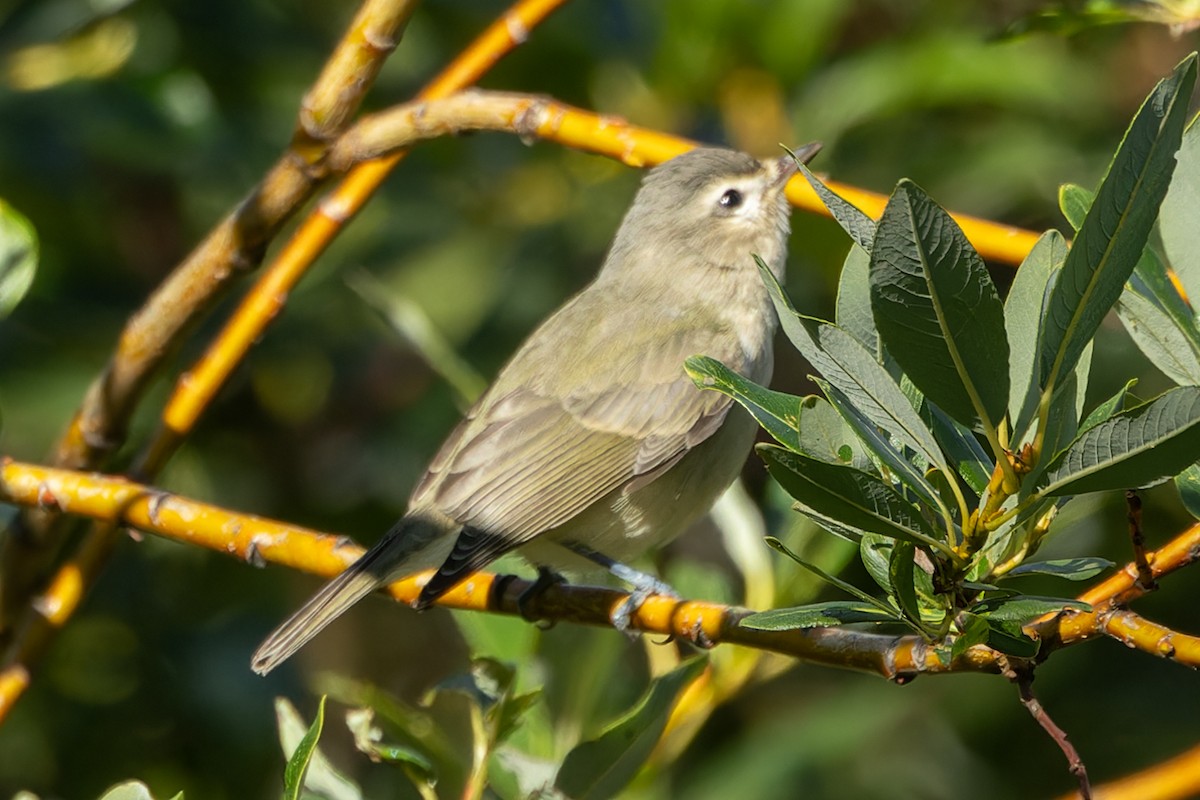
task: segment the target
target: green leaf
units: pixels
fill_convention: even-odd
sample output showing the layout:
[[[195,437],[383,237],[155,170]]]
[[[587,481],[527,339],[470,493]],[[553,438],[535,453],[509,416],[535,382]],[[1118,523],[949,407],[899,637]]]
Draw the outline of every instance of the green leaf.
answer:
[[[1001,40],[1013,39],[1037,32],[1049,33],[1061,39],[1066,39],[1099,27],[1142,22],[1161,22],[1156,13],[1163,11],[1158,2],[1142,3],[1135,5],[1118,5],[1107,0],[1098,0],[1094,2],[1058,5],[1040,8],[1017,19],[1008,26],[1000,36]]]
[[[820,627],[833,627],[845,624],[867,622],[896,622],[896,618],[873,605],[864,602],[847,600],[823,602],[801,606],[768,610],[750,615],[739,621],[739,627],[768,631],[781,631]]]
[[[1193,304],[1200,303],[1200,227],[1196,222],[1197,209],[1200,209],[1200,126],[1194,119],[1183,136],[1177,159],[1176,173],[1160,210],[1159,225],[1165,251],[1170,262]]]
[[[934,487],[925,477],[879,430],[840,390],[820,378],[814,380],[846,423],[859,439],[894,475],[901,482],[931,507],[939,508],[944,506]]]
[[[1066,598],[1046,597],[1030,595],[1018,595],[996,598],[989,598],[970,606],[969,611],[984,617],[991,621],[1024,624],[1047,614],[1056,613],[1066,610],[1091,611],[1092,607],[1086,603]]]
[[[807,180],[833,217],[859,248],[868,253],[872,251],[876,228],[876,222],[855,206],[842,198],[831,190],[811,172],[807,166],[797,160],[799,170]]]
[[[298,800],[305,783],[305,778],[317,747],[317,744],[323,729],[326,697],[322,696],[319,702],[317,713],[306,733],[302,737],[287,761],[284,776],[284,791],[283,796],[285,800]],[[281,713],[277,701],[277,714]]]
[[[1080,581],[1087,580],[1114,566],[1113,562],[1097,557],[1078,557],[1072,558],[1023,563],[1010,571],[1004,578],[1028,575],[1048,575],[1074,581]]]
[[[28,219],[0,199],[0,319],[7,317],[24,296],[31,285],[35,274],[38,260],[38,241],[35,229]]]
[[[1040,647],[1040,643],[1027,636],[1019,625],[983,618],[987,628],[987,645],[992,648],[1008,655],[1020,658],[1032,658],[1036,656]]]
[[[1147,245],[1142,252],[1130,281],[1132,289],[1155,304],[1194,345],[1200,347],[1200,331],[1197,327],[1194,314],[1168,275],[1167,268],[1152,246]],[[1094,193],[1076,185],[1068,184],[1060,188],[1060,205],[1073,227],[1078,230],[1094,200]],[[1171,186],[1175,185],[1185,177],[1178,174]]]
[[[872,533],[863,533],[860,542],[860,556],[867,571],[879,586],[889,595],[893,594],[890,571],[890,563],[894,540]]]
[[[974,433],[951,418],[935,405],[927,403],[923,406],[924,415],[938,442],[958,472],[975,493],[982,494],[990,479],[994,468],[994,463],[991,457],[979,442]]]
[[[1063,450],[1077,435],[1079,414],[1076,409],[1078,370],[1071,372],[1065,381],[1059,383],[1052,400],[1046,423],[1046,433],[1043,442],[1043,453],[1056,454]],[[1048,463],[1044,461],[1040,467]]]
[[[1077,184],[1068,183],[1060,186],[1058,195],[1059,207],[1072,229],[1077,232],[1082,225],[1094,201],[1095,193]]]
[[[1180,292],[1179,288],[1169,273],[1167,266],[1151,244],[1145,248],[1130,282],[1132,289],[1155,304],[1191,342],[1194,348],[1200,348],[1200,331],[1195,314]]]
[[[1100,404],[1088,415],[1080,426],[1079,433],[1086,431],[1124,409],[1127,396],[1134,386],[1138,383],[1138,379],[1134,378],[1129,380],[1118,392]]]
[[[705,356],[692,356],[685,361],[685,371],[699,388],[716,390],[732,398],[748,410],[762,428],[781,444],[793,450],[801,450],[800,435],[801,398],[764,388],[732,371],[715,359]]]
[[[776,537],[768,536],[764,540],[771,548],[783,554],[803,568],[829,584],[856,598],[860,601],[875,608],[891,619],[898,622],[907,623],[905,619],[886,603],[873,597],[852,584],[838,577],[807,561],[792,551]]]
[[[915,586],[915,566],[914,561],[916,549],[911,543],[898,541],[894,544],[889,562],[889,581],[892,586],[892,595],[901,611],[913,622],[918,625],[922,624],[921,610]]]
[[[772,298],[784,332],[797,348],[830,384],[842,391],[854,406],[873,422],[893,436],[902,445],[915,451],[930,464],[946,469],[945,461],[932,434],[912,407],[897,384],[875,358],[850,334],[827,322],[801,316],[795,310],[768,268],[759,261],[760,272]]]
[[[1200,520],[1200,461],[1190,466],[1179,474],[1175,479],[1176,486],[1179,492],[1182,503],[1187,510],[1194,517]]]
[[[641,699],[628,713],[605,729],[597,738],[580,743],[568,753],[557,774],[554,786],[573,800],[598,800],[615,796],[633,779],[657,744],[681,692],[702,673],[708,662],[703,657],[685,662],[668,674],[655,679]]]
[[[1005,325],[1010,348],[1009,372],[1010,376],[1009,413],[1013,423],[1014,441],[1018,441],[1036,412],[1040,391],[1037,372],[1038,343],[1048,286],[1052,277],[1062,264],[1067,252],[1066,240],[1056,231],[1048,231],[1038,241],[1024,260],[1017,272],[1004,305]]]
[[[403,765],[412,776],[431,788],[436,782],[436,771],[429,757],[423,753],[411,747],[383,742],[383,730],[374,723],[375,709],[364,707],[348,712],[346,716],[347,727],[352,735],[356,749],[368,756],[374,763],[387,762]]]
[[[1117,314],[1132,339],[1148,360],[1169,378],[1179,384],[1200,384],[1200,356],[1193,342],[1160,307],[1141,295],[1127,289],[1121,296],[1116,305]]]
[[[1060,277],[1055,283],[1047,304],[1047,316],[1039,353],[1039,383],[1043,388],[1053,384],[1072,369],[1104,317],[1120,295],[1142,253],[1175,166],[1175,153],[1179,147],[1189,98],[1196,77],[1196,56],[1187,57],[1170,77],[1161,81],[1140,109],[1125,136],[1067,257]]]
[[[102,794],[98,800],[154,800],[149,788],[141,781],[131,780],[112,786]],[[18,793],[12,800],[19,800],[25,795]]]
[[[792,506],[793,510],[807,517],[820,527],[836,536],[854,544],[858,544],[867,532],[859,528],[852,526],[821,513],[797,500]]]
[[[853,528],[870,531],[896,539],[926,544],[944,551],[949,550],[945,544],[934,539],[932,530],[912,505],[879,478],[851,467],[834,465],[763,443],[756,448],[765,461],[772,476],[790,494],[802,503],[818,512]]]
[[[1040,482],[1045,496],[1060,496],[1148,486],[1174,476],[1191,464],[1200,450],[1200,387],[1177,387],[1147,403],[1117,414],[1080,434],[1068,448],[1054,458]]]
[[[1196,383],[1190,363],[1196,362],[1200,351],[1200,333],[1193,313],[1169,278],[1165,266],[1151,247],[1147,246],[1142,252],[1130,281],[1117,304],[1117,311],[1131,337],[1147,357],[1167,375],[1178,383]],[[1093,194],[1078,186],[1066,185],[1060,189],[1060,202],[1068,218],[1077,230],[1094,199]]]
[[[866,449],[839,413],[826,399],[816,395],[801,399],[800,445],[797,451],[830,463],[847,465],[862,469],[869,469],[872,463],[866,454]]]
[[[985,266],[956,223],[916,185],[903,179],[893,193],[878,226],[871,263],[871,297],[876,325],[885,347],[924,394],[954,418],[969,426],[979,419],[988,428],[994,428],[1004,413],[1009,396],[1008,353],[1003,307]]]
[[[976,645],[987,644],[990,628],[985,619],[963,611],[961,617],[962,630],[956,637],[951,649],[951,659],[957,658],[969,648]]]
[[[837,326],[853,336],[865,349],[879,360],[880,350],[879,336],[875,325],[870,303],[869,273],[870,255],[858,245],[853,245],[845,259],[840,273],[836,303],[835,319]]]

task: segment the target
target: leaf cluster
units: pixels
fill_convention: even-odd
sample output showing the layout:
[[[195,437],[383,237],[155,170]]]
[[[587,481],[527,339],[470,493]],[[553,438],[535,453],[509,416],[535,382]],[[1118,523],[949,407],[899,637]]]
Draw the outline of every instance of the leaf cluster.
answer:
[[[877,224],[799,165],[853,244],[841,277],[835,322],[802,316],[761,261],[759,267],[786,335],[815,369],[821,396],[794,397],[757,386],[708,357],[692,357],[686,366],[697,386],[725,393],[746,408],[777,442],[757,448],[771,474],[795,501],[795,508],[833,535],[854,541],[883,599],[827,575],[775,542],[771,543],[856,599],[765,612],[748,617],[742,625],[775,630],[856,622],[897,623],[918,632],[949,658],[974,644],[986,644],[1014,656],[1032,658],[1039,648],[1021,629],[1035,617],[1085,604],[1021,594],[1007,580],[1036,573],[1083,581],[1110,565],[1096,557],[1030,562],[1062,506],[1080,494],[1145,487],[1175,477],[1188,507],[1196,509],[1200,444],[1200,330],[1186,296],[1200,297],[1200,241],[1194,221],[1200,175],[1200,125],[1185,130],[1187,103],[1196,81],[1195,53],[1155,87],[1132,122],[1096,194],[1065,186],[1060,204],[1077,233],[1071,247],[1057,230],[1045,233],[1023,264],[1004,303],[985,266],[952,217],[912,181],[900,180]],[[1179,385],[1148,401],[1133,396],[1133,382],[1085,415],[1084,405],[1094,336],[1114,306],[1139,348]],[[1159,217],[1166,259],[1150,244]]]

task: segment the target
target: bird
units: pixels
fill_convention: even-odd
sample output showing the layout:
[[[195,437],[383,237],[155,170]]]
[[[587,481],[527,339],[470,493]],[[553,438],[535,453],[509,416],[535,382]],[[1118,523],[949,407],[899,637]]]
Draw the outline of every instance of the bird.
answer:
[[[670,540],[704,514],[741,471],[755,438],[756,424],[747,412],[722,393],[699,390],[684,371],[689,355],[709,355],[754,382],[767,383],[772,373],[776,315],[755,261],[756,255],[780,281],[783,277],[790,223],[784,188],[800,161],[808,161],[821,146],[814,142],[793,154],[761,161],[735,150],[701,146],[648,170],[594,280],[536,327],[442,445],[411,493],[406,514],[370,549],[273,631],[252,656],[251,669],[265,676],[360,599],[381,586],[423,570],[437,568],[412,605],[419,610],[502,555],[514,550],[539,568],[539,577],[604,568],[634,589],[614,614],[614,625],[627,629],[631,613],[651,594],[673,594],[667,584],[624,563]]]

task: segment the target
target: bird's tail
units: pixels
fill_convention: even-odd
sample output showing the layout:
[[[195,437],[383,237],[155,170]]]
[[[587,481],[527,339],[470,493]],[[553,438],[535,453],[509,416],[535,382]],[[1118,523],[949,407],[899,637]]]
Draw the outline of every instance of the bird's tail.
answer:
[[[345,570],[327,583],[298,610],[275,629],[263,642],[252,656],[251,667],[254,672],[264,676],[293,654],[349,608],[375,589],[396,578],[437,565],[443,555],[428,546],[440,537],[453,541],[444,531],[433,523],[414,516],[404,518],[375,545]]]

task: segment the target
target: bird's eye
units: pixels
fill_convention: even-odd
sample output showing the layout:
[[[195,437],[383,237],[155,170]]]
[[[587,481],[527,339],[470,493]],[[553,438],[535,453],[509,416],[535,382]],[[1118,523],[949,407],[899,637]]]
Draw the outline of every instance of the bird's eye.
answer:
[[[743,203],[743,196],[741,192],[735,189],[728,189],[720,197],[718,203],[723,209],[730,210],[738,208]]]

